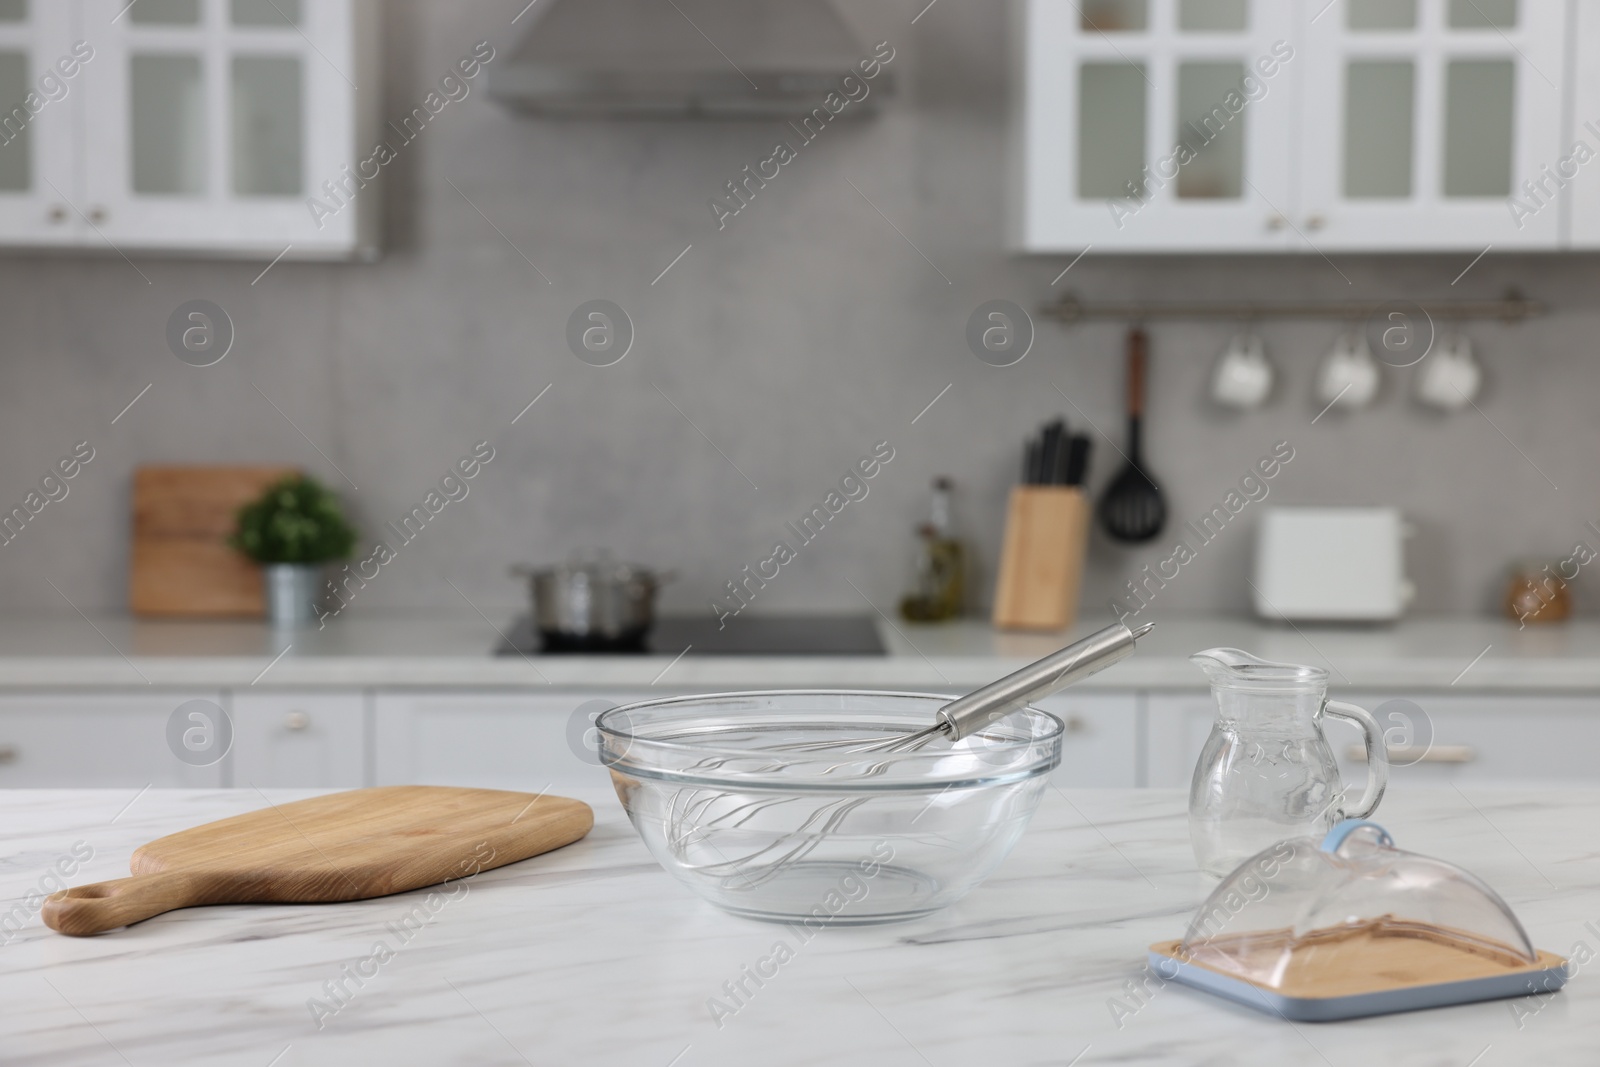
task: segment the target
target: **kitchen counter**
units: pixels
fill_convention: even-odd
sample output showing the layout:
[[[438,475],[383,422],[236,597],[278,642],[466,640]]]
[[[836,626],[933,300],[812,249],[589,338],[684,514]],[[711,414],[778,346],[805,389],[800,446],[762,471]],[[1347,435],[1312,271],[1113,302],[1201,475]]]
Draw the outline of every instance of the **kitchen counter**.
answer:
[[[478,875],[404,942],[394,932],[427,891],[341,905],[224,906],[180,911],[93,939],[69,939],[44,928],[25,907],[0,918],[0,1060],[58,1066],[128,1064],[604,1064],[689,1067],[724,1064],[1191,1064],[1592,1065],[1600,1032],[1600,983],[1584,965],[1560,994],[1340,1023],[1295,1025],[1172,984],[1133,998],[1148,943],[1178,935],[1206,891],[1194,869],[1178,790],[1052,791],[1003,869],[953,909],[904,925],[822,929],[804,943],[790,928],[728,917],[679,888],[652,861],[609,795],[592,793],[598,823],[588,839],[555,853]],[[1565,955],[1600,950],[1600,860],[1588,829],[1600,822],[1600,790],[1407,790],[1390,793],[1382,817],[1401,845],[1465,864],[1508,899],[1538,946]],[[71,884],[121,876],[138,843],[202,822],[306,795],[300,791],[0,791],[0,896],[14,902],[36,887],[56,859],[94,850]],[[719,1023],[708,1004],[784,939],[794,956]],[[344,978],[343,1005],[316,1017],[309,1003]],[[393,956],[350,979],[383,941]]]
[[[1103,623],[1097,619],[1069,635],[1002,634],[978,620],[931,626],[879,623],[889,655],[844,657],[490,656],[508,620],[433,614],[339,619],[324,629],[284,633],[252,622],[156,622],[117,617],[14,617],[0,620],[0,688],[212,687],[484,687],[641,688],[655,683],[664,688],[882,687],[943,691],[974,688],[1047,653]],[[1137,655],[1089,682],[1086,688],[1108,690],[1202,689],[1205,680],[1185,658],[1199,649],[1232,644],[1265,657],[1326,666],[1338,685],[1359,688],[1600,692],[1600,621],[1518,630],[1513,622],[1488,619],[1418,619],[1378,628],[1268,625],[1243,618],[1160,618]]]

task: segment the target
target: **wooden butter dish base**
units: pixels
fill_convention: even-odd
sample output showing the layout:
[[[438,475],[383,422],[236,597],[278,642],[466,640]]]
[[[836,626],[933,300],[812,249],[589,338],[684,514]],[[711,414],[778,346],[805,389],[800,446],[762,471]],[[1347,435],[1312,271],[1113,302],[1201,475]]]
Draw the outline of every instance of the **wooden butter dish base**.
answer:
[[[1151,945],[1148,960],[1155,974],[1294,1021],[1329,1021],[1555,991],[1566,982],[1565,959],[1542,950],[1531,963],[1503,947],[1450,930],[1387,918],[1299,938],[1287,966],[1278,970],[1284,949],[1291,943],[1288,930],[1217,938],[1185,954],[1180,939]],[[1264,984],[1267,975],[1275,975],[1274,985]]]

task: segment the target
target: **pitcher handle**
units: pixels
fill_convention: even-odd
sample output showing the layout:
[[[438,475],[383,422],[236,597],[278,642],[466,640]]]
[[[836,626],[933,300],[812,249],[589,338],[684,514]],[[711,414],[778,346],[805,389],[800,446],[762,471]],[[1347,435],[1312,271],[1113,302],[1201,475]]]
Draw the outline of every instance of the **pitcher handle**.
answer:
[[[1368,773],[1365,793],[1354,807],[1341,810],[1336,820],[1370,818],[1383,796],[1388,782],[1389,764],[1386,745],[1381,727],[1370,713],[1361,707],[1346,702],[1329,700],[1324,705],[1326,714],[1355,723],[1363,730]]]

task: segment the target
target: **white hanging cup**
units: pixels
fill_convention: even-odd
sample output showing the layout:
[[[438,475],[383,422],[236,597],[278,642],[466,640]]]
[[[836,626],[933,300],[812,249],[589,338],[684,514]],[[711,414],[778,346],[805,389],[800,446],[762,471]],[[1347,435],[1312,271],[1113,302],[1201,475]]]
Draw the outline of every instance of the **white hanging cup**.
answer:
[[[1471,345],[1465,336],[1457,334],[1440,338],[1418,369],[1414,396],[1419,402],[1445,411],[1456,411],[1467,407],[1476,397],[1482,385],[1482,369],[1473,356]]]
[[[1263,342],[1258,335],[1235,335],[1218,359],[1213,371],[1211,386],[1212,399],[1219,405],[1240,410],[1249,410],[1259,407],[1270,394],[1275,375],[1272,364],[1267,359]]]
[[[1349,409],[1365,407],[1376,397],[1380,382],[1380,370],[1364,337],[1360,333],[1352,332],[1340,336],[1319,367],[1316,382],[1317,399],[1323,405]]]

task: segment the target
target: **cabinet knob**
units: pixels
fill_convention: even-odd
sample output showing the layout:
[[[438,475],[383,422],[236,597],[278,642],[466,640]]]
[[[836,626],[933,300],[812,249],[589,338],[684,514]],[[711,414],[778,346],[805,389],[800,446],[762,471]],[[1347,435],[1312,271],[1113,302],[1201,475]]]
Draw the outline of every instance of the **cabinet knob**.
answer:
[[[1278,213],[1273,213],[1268,219],[1266,224],[1268,231],[1277,231],[1282,229],[1287,225],[1287,221],[1286,217]]]
[[[55,204],[50,207],[47,212],[47,220],[53,224],[61,224],[68,220],[69,214],[67,207],[61,204]]]
[[[1087,728],[1087,724],[1080,716],[1074,715],[1070,715],[1065,720],[1064,727],[1066,733],[1080,733],[1085,732]]]
[[[310,717],[305,711],[295,710],[286,714],[284,725],[288,731],[304,731],[310,726]]]
[[[88,217],[91,222],[97,224],[105,222],[108,217],[108,212],[105,207],[96,205],[91,207],[88,213]]]
[[[1307,217],[1305,225],[1308,230],[1317,231],[1323,229],[1326,225],[1327,220],[1322,214],[1312,214]]]
[[[20,751],[15,745],[9,744],[0,744],[0,764],[9,764],[14,763],[20,758]]]

